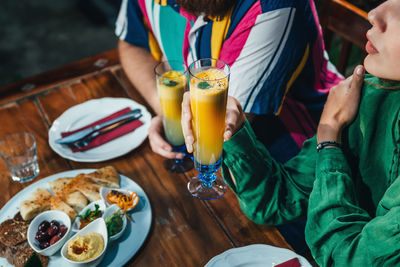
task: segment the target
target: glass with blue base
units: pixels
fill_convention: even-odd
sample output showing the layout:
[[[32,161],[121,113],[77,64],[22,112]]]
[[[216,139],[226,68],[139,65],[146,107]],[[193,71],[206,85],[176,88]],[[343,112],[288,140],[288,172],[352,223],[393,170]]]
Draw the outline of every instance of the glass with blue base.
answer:
[[[228,65],[221,60],[209,58],[210,59],[201,59],[192,63],[189,67],[189,80],[190,96],[192,115],[192,126],[195,140],[193,148],[194,165],[199,174],[191,178],[188,184],[188,190],[193,196],[203,200],[208,200],[220,198],[224,195],[227,189],[227,186],[222,177],[215,175],[221,165],[223,141],[223,136],[225,129],[225,120],[229,81],[230,69]]]
[[[160,101],[163,121],[163,125],[165,137],[168,142],[173,148],[173,152],[180,152],[184,154],[184,159],[168,159],[163,162],[165,167],[169,172],[180,173],[185,172],[193,168],[193,162],[189,155],[187,154],[181,124],[181,106],[184,93],[187,87],[187,69],[185,63],[178,61],[165,61],[158,63],[154,70],[156,77],[157,90]]]

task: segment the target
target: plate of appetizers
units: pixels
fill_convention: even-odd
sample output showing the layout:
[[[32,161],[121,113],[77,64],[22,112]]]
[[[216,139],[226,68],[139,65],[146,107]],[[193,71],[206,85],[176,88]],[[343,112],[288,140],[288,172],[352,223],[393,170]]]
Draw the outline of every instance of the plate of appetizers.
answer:
[[[32,258],[33,251],[49,250],[46,243],[37,241],[43,236],[38,236],[39,230],[35,229],[30,240],[31,245],[35,244],[35,250],[31,249],[26,237],[29,226],[37,216],[51,210],[57,210],[66,214],[72,221],[67,230],[63,229],[60,239],[56,237],[52,238],[52,243],[58,244],[53,239],[65,240],[64,246],[68,246],[68,244],[79,231],[96,233],[98,229],[103,237],[107,236],[105,247],[100,260],[92,261],[101,266],[121,266],[125,264],[133,257],[143,244],[150,230],[152,218],[152,212],[149,199],[143,189],[131,179],[119,173],[111,165],[98,169],[83,169],[61,172],[42,179],[25,188],[8,201],[0,211],[0,266],[13,266],[7,260],[19,263],[24,263],[28,260],[40,260],[44,265],[57,267],[66,265],[68,261],[62,255],[62,248],[57,248],[57,252],[49,256],[37,255]],[[99,193],[102,187],[121,189],[136,193],[139,199],[138,204],[135,198],[135,207],[128,212],[128,206],[121,210],[116,204],[110,205],[98,205],[98,201],[103,201]],[[41,216],[45,219],[35,222],[35,228],[41,228],[42,232],[47,233],[53,225],[55,220],[49,216]],[[75,219],[91,220],[77,231],[73,231],[72,226],[77,220]],[[14,241],[10,243],[9,239],[15,235]],[[100,216],[93,216],[100,211]],[[88,232],[87,227],[94,230]],[[84,224],[81,220],[77,225]]]

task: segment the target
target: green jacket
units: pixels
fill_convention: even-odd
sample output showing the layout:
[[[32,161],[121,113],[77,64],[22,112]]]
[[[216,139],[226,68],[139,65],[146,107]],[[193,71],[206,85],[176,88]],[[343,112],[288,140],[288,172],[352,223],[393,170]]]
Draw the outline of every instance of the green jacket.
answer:
[[[224,178],[237,196],[243,212],[252,220],[260,224],[278,225],[307,218],[306,233],[306,240],[317,263],[323,266],[400,266],[400,179],[395,179],[399,176],[400,154],[400,83],[384,82],[373,76],[366,75],[358,114],[355,120],[344,133],[343,149],[335,148],[325,148],[320,153],[316,151],[316,137],[307,140],[299,154],[284,164],[277,163],[270,155],[263,145],[258,142],[248,122],[243,128],[224,144],[224,153],[222,169]],[[232,181],[229,170],[235,178],[236,186]]]

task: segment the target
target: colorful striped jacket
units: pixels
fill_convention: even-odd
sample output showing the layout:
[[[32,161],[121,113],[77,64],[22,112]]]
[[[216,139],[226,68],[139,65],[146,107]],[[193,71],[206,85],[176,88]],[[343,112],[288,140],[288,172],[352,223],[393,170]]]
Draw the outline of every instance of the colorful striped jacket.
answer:
[[[188,13],[172,0],[123,0],[116,24],[116,35],[121,39],[133,45],[147,48],[158,61],[163,57],[168,60],[180,60],[189,64],[197,59],[211,57],[221,59],[231,66],[229,94],[237,98],[247,113],[251,113],[265,115],[255,130],[260,137],[265,136],[264,143],[279,161],[285,161],[297,153],[305,140],[313,136],[316,130],[316,125],[330,87],[342,79],[328,59],[324,47],[321,30],[313,0],[239,0],[223,19],[196,17]],[[274,132],[265,137],[266,131]]]

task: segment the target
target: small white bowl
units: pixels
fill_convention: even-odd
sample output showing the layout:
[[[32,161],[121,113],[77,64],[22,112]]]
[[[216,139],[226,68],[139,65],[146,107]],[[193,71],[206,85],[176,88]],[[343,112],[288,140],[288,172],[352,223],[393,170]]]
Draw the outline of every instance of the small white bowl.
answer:
[[[50,210],[41,213],[34,218],[30,224],[28,228],[27,236],[28,242],[31,248],[35,251],[45,256],[50,256],[57,252],[63,245],[67,239],[71,229],[71,221],[69,217],[66,213],[56,210]],[[44,249],[40,249],[39,244],[35,237],[38,230],[38,226],[45,220],[49,222],[55,220],[64,225],[68,228],[67,231],[61,239],[54,244]]]
[[[98,200],[93,202],[92,202],[85,207],[79,214],[79,215],[83,215],[88,209],[93,210],[95,210],[95,204],[97,204],[99,205],[99,209],[102,213],[102,217],[103,216],[106,209],[106,206],[102,200]],[[80,218],[78,217],[76,217],[72,225],[72,229],[70,229],[74,232],[78,232],[80,227]]]
[[[109,237],[110,242],[115,240],[122,236],[122,235],[126,228],[127,224],[127,219],[125,215],[122,215],[122,221],[123,223],[121,231],[114,235]],[[103,219],[106,221],[108,217],[112,216],[114,213],[120,210],[122,210],[115,204],[114,204],[109,207],[108,207],[103,215]]]
[[[110,206],[114,204],[115,203],[110,203],[107,198],[107,195],[109,191],[114,190],[123,193],[127,195],[129,195],[133,193],[133,191],[130,191],[125,189],[111,188],[105,187],[101,187],[100,190],[100,194],[101,198],[107,206]],[[134,209],[137,205],[133,206],[135,207],[126,210],[126,212],[129,212]],[[138,196],[138,201],[139,203],[140,199]]]
[[[95,266],[99,264],[103,258],[108,244],[108,237],[107,230],[105,222],[103,218],[98,218],[79,231],[70,238],[65,242],[61,250],[61,254],[63,259],[68,262],[71,266],[75,266],[79,267],[83,266],[88,267]],[[97,257],[90,260],[80,262],[71,260],[67,256],[68,246],[69,242],[79,235],[84,235],[95,232],[99,234],[103,237],[104,245],[103,251]]]

